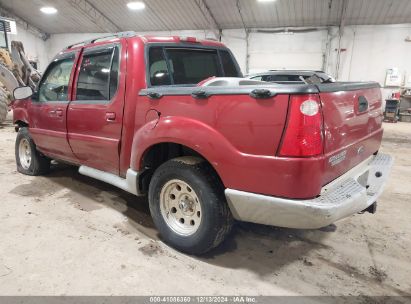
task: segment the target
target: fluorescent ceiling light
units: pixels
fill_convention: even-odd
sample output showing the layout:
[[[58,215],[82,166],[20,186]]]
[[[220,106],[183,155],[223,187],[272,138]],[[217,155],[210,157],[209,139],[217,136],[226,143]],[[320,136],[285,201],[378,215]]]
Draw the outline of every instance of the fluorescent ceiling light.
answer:
[[[265,3],[271,2],[275,2],[277,0],[256,0],[259,2],[264,2],[262,3],[266,2]]]
[[[46,14],[53,14],[57,13],[57,9],[53,7],[44,7],[40,8],[40,11]]]
[[[131,2],[127,3],[127,7],[132,10],[141,10],[145,8],[145,4],[144,3],[140,1],[135,1],[137,2]]]

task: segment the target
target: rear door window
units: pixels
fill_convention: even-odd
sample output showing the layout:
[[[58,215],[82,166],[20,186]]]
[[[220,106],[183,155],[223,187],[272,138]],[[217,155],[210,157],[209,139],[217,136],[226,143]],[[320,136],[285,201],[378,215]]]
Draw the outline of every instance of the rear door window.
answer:
[[[96,100],[107,101],[111,99],[117,90],[118,83],[119,63],[119,51],[117,47],[113,47],[102,50],[97,50],[94,52],[85,53],[82,60],[77,83],[76,96],[76,100]]]

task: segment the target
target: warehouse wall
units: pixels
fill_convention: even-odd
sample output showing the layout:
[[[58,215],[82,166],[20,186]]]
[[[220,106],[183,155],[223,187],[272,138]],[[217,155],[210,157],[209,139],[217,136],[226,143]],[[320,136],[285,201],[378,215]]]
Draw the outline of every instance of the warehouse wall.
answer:
[[[275,69],[287,68],[304,69],[322,69],[322,62],[326,44],[326,30],[318,32],[291,35],[279,34],[250,33],[248,41],[249,49],[249,72],[255,72],[262,71],[268,68]],[[245,30],[239,29],[234,29],[232,30],[224,30],[222,40],[233,52],[237,59],[243,72],[247,71],[246,66],[247,43]],[[46,42],[48,51],[48,55],[50,60],[63,48],[69,44],[103,35],[94,33],[88,34],[60,34],[52,35],[50,39]],[[215,38],[214,33],[207,31],[168,31],[164,32],[143,32],[139,34],[168,35],[193,36],[199,39],[211,38]]]
[[[340,45],[341,51],[339,67],[337,71],[339,37],[335,34],[339,31],[336,27],[330,28],[330,34],[326,29],[313,32],[286,34],[280,33],[276,34],[250,33],[249,38],[249,69],[251,73],[266,69],[324,69],[332,75],[342,81],[367,81],[372,80],[377,81],[384,86],[385,74],[387,68],[397,67],[411,76],[411,42],[406,42],[405,38],[411,35],[411,23],[401,25],[353,26],[346,26]],[[234,52],[244,72],[246,68],[246,56],[247,44],[245,39],[246,35],[243,30],[225,30],[222,39]],[[327,43],[330,39],[330,46],[327,50]]]
[[[227,30],[223,31],[223,35],[222,42],[232,49],[244,73],[247,73],[247,52],[249,56],[248,63],[248,72],[253,73],[263,71],[269,69],[308,69],[321,70],[323,67],[323,57],[325,52],[327,39],[327,29],[317,31],[291,34],[292,33],[264,33],[253,31],[249,33],[248,42],[248,52],[247,48],[246,32],[240,28],[236,30]]]
[[[373,80],[384,84],[385,70],[392,67],[398,67],[411,74],[411,43],[403,41],[407,36],[411,36],[411,24],[403,25],[355,26],[346,26],[340,45],[342,50],[338,67],[338,51],[339,40],[336,27],[331,28],[329,33],[326,28],[318,31],[291,34],[251,32],[248,38],[248,48],[245,30],[241,29],[224,30],[222,40],[234,53],[243,71],[247,71],[247,51],[249,55],[248,62],[249,72],[255,72],[267,69],[324,69],[332,75],[337,76],[339,80]],[[39,56],[40,66],[44,67],[44,60],[49,61],[63,48],[69,44],[103,35],[92,33],[90,34],[59,34],[53,35],[45,43],[45,48],[40,39],[27,37],[29,41],[27,49]],[[194,36],[201,39],[215,37],[210,31],[169,31],[163,32],[140,33],[144,34]],[[331,46],[326,48],[329,41]]]
[[[341,61],[339,74],[339,78],[345,80],[375,80],[384,85],[386,69],[393,67],[399,68],[403,73],[407,72],[411,76],[411,42],[406,42],[405,38],[411,35],[411,24],[403,25],[367,26],[351,26],[346,28],[340,47],[348,49],[341,54]]]
[[[69,45],[86,40],[95,38],[100,37],[105,34],[101,33],[88,33],[84,34],[74,33],[72,34],[57,34],[53,35],[45,42],[47,49],[47,53],[48,61],[51,61],[55,55],[57,55],[61,50]]]

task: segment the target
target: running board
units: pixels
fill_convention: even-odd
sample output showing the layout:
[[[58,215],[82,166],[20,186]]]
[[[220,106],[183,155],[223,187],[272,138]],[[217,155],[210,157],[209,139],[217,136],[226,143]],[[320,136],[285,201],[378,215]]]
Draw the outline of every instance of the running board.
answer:
[[[83,165],[79,167],[79,173],[83,175],[88,176],[115,186],[123,190],[136,195],[139,195],[138,190],[137,184],[138,178],[138,172],[131,169],[127,169],[126,177],[125,179],[118,176],[114,174],[109,173]]]

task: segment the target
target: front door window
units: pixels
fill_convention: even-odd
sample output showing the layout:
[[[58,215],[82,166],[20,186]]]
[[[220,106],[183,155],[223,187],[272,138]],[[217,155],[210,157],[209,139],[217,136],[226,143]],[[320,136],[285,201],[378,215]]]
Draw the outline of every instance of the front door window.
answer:
[[[39,86],[39,96],[38,100],[41,102],[58,101],[68,101],[68,89],[70,77],[72,69],[74,62],[74,58],[67,58],[65,59],[57,60],[51,64],[47,70],[45,75],[42,80]]]

